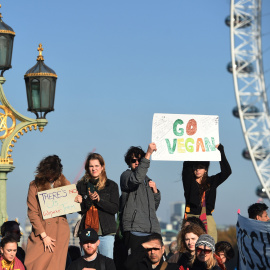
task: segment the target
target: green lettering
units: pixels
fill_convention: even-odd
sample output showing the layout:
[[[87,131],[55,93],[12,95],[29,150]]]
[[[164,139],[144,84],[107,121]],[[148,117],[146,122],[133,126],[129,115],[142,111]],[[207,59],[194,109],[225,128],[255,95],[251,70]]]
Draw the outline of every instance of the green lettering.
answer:
[[[188,143],[194,144],[194,139],[192,138],[187,138],[185,142],[185,147],[188,152],[194,152],[194,147],[192,145],[188,145]]]
[[[211,139],[212,145],[210,142],[208,138],[206,136],[204,139],[206,151],[209,152],[209,147],[211,151],[215,151],[216,150],[215,145],[215,141],[214,137],[211,137]]]
[[[173,144],[172,148],[169,140],[170,139],[165,139],[165,141],[166,141],[169,154],[173,154],[176,148],[177,140],[178,139],[173,139]]]
[[[184,124],[182,123],[184,122],[180,119],[178,119],[174,122],[173,127],[173,131],[176,136],[182,136],[184,134],[184,130],[183,128],[179,128],[179,130],[177,130],[177,126],[180,125]]]

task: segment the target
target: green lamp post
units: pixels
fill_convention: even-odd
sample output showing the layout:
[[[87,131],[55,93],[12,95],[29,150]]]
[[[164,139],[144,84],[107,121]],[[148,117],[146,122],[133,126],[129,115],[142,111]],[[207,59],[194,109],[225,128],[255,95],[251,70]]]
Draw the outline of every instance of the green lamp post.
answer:
[[[1,144],[0,165],[0,225],[6,220],[8,219],[7,210],[6,184],[7,174],[14,170],[12,155],[12,149],[17,141],[23,134],[33,130],[37,130],[37,128],[42,132],[48,122],[45,118],[47,113],[54,110],[54,102],[56,82],[57,76],[55,72],[44,64],[44,59],[42,55],[43,48],[40,43],[38,48],[39,54],[37,58],[37,63],[32,68],[28,70],[24,76],[26,87],[28,106],[28,110],[36,114],[36,119],[29,118],[16,111],[9,103],[4,94],[3,85],[6,80],[3,76],[4,72],[12,67],[11,63],[14,37],[15,33],[12,28],[3,22],[1,12],[0,14],[0,68],[1,72],[0,81],[0,135]]]

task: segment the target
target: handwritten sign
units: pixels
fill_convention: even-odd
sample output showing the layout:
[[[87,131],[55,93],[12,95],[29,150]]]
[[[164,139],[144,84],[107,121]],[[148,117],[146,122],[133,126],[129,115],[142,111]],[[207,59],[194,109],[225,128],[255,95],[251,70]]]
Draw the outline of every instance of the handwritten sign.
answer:
[[[160,114],[156,113],[153,117],[152,130],[152,142],[155,142],[157,146],[157,151],[152,154],[152,160],[171,160],[194,161],[220,161],[221,159],[220,152],[215,147],[215,145],[219,144],[219,116],[201,115],[168,114]]]
[[[270,223],[268,222],[259,221],[243,217],[239,213],[238,217],[238,221],[236,226],[237,230],[237,241],[239,252],[239,264],[240,270],[258,269],[270,269]]]
[[[78,192],[75,184],[71,184],[73,185],[69,185],[44,191],[38,192],[38,197],[43,217],[43,219],[46,219],[59,216],[76,212],[81,211],[81,208],[79,203],[74,202],[75,197],[78,195]]]

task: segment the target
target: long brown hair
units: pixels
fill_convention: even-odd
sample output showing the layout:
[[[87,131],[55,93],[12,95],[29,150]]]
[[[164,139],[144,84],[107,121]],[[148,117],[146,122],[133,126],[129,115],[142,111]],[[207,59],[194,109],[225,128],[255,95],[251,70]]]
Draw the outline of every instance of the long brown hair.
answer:
[[[177,238],[178,250],[181,252],[185,252],[189,251],[186,245],[185,240],[185,235],[188,233],[192,233],[198,236],[198,237],[203,234],[205,234],[205,232],[199,225],[195,224],[190,224],[183,228],[178,234]]]
[[[86,179],[88,179],[92,177],[90,173],[89,166],[90,159],[91,160],[98,160],[103,169],[99,177],[99,180],[97,184],[97,189],[100,190],[104,188],[107,180],[107,177],[105,167],[105,162],[103,158],[100,154],[96,153],[90,153],[87,157],[85,164],[85,168],[86,174],[85,172]]]
[[[52,180],[54,180],[54,181],[58,179],[62,173],[62,171],[63,167],[61,163],[61,159],[56,155],[53,155],[43,158],[39,164],[36,169],[36,174],[34,182],[40,191],[40,188],[45,186],[46,183]]]

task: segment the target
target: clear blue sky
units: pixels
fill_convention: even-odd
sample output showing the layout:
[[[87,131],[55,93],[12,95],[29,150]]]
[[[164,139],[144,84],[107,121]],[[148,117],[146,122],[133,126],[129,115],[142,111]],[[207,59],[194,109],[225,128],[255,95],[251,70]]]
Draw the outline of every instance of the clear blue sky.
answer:
[[[7,97],[12,106],[21,113],[34,118],[34,114],[27,112],[26,92],[23,77],[27,70],[36,63],[37,49],[39,43],[43,43],[45,63],[57,72],[58,77],[56,93],[55,111],[47,115],[49,123],[41,135],[38,131],[29,132],[20,138],[13,149],[15,170],[9,174],[7,183],[8,213],[10,219],[18,217],[23,223],[26,215],[26,199],[29,182],[34,179],[34,171],[42,158],[53,153],[61,156],[65,176],[72,182],[80,169],[88,152],[95,148],[105,158],[107,174],[109,178],[119,183],[120,174],[126,169],[123,156],[130,145],[141,145],[145,150],[151,139],[152,118],[154,113],[163,113],[220,115],[220,139],[224,147],[233,172],[229,179],[219,187],[214,215],[217,224],[235,224],[239,207],[244,216],[249,205],[257,201],[255,189],[259,183],[251,162],[243,159],[241,153],[245,146],[239,119],[233,118],[232,109],[236,104],[232,76],[226,70],[226,66],[230,59],[230,43],[229,28],[223,23],[230,10],[230,0],[185,1],[175,0],[138,0],[134,1],[116,0],[46,1],[29,0],[25,1],[10,1],[2,2],[3,21],[12,27],[16,33],[12,62],[13,68],[5,73],[6,82],[4,88]],[[180,174],[182,166],[181,162],[170,162],[152,161],[148,174],[156,183],[162,194],[162,200],[157,214],[164,222],[169,220],[171,202],[184,201],[183,191]],[[262,32],[269,33],[270,17],[270,2],[263,0],[263,15]],[[264,55],[265,72],[270,70],[269,34],[263,37],[263,50],[268,50]],[[210,174],[219,172],[219,164],[211,163]],[[269,84],[269,72],[265,74],[267,87]]]

